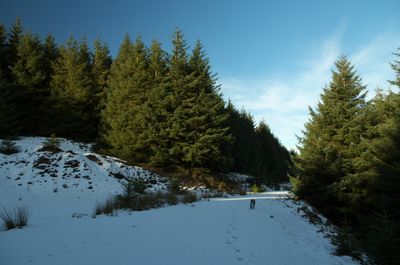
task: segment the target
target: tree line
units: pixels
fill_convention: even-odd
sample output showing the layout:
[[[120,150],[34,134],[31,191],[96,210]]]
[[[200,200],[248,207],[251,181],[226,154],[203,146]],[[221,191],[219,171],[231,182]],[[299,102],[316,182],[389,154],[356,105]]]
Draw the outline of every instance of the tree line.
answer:
[[[294,155],[294,166],[291,178],[295,193],[301,198],[306,200],[343,228],[338,233],[338,243],[341,254],[351,254],[360,256],[360,250],[369,254],[374,264],[400,264],[400,126],[400,60],[395,60],[391,65],[394,72],[394,80],[389,82],[397,90],[385,92],[379,88],[372,100],[366,100],[366,88],[349,59],[343,56],[336,61],[329,85],[324,88],[316,108],[310,108],[310,117],[299,140],[299,152]],[[400,58],[400,54],[395,52],[396,59]]]
[[[146,164],[158,167],[183,167],[190,175],[193,168],[202,168],[216,172],[234,171],[253,175],[259,183],[278,182],[286,179],[290,161],[289,153],[272,133],[266,123],[255,124],[252,116],[244,110],[239,111],[229,102],[224,101],[214,73],[200,41],[190,50],[181,31],[177,29],[172,36],[172,52],[166,52],[157,40],[147,47],[139,36],[132,40],[127,34],[121,44],[116,58],[111,57],[107,44],[99,39],[94,41],[92,48],[86,39],[77,40],[71,36],[64,44],[57,44],[53,36],[49,33],[44,40],[30,32],[25,32],[18,17],[9,30],[0,24],[0,138],[12,138],[18,136],[48,136],[52,134],[71,139],[96,143],[96,148],[101,152],[119,157],[135,164]]]

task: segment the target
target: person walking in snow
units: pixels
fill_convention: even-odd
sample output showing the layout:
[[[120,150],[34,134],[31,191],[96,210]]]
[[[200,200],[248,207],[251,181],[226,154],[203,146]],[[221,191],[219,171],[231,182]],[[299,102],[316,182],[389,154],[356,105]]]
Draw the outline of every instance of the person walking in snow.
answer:
[[[255,209],[255,205],[256,203],[255,199],[251,199],[250,202],[250,209]]]

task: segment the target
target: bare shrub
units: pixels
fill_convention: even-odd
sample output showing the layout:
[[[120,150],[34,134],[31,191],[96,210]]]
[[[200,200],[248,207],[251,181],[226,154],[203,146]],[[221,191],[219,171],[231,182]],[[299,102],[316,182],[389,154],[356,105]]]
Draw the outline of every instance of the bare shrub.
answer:
[[[0,145],[0,153],[7,155],[9,155],[17,153],[20,151],[19,149],[13,141],[8,139],[4,139]]]
[[[96,204],[94,212],[95,212],[95,215],[102,215],[100,214],[112,215],[114,211],[115,206],[116,206],[114,202],[114,198],[112,197],[110,198],[108,198],[105,202]]]
[[[197,197],[196,193],[192,192],[188,192],[183,196],[182,201],[184,204],[188,204],[198,201],[198,197]]]
[[[27,225],[28,219],[29,213],[28,215],[28,210],[26,207],[22,206],[18,206],[7,210],[6,208],[2,208],[0,212],[0,219],[3,221],[5,230],[8,230],[16,228],[22,228],[22,227]]]

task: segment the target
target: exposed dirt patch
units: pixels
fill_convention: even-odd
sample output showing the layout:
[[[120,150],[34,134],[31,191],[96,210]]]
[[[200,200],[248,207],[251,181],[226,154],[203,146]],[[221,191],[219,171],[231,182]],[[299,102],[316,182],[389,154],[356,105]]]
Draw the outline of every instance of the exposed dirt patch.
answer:
[[[116,173],[110,172],[110,175],[115,178],[118,179],[126,179],[125,175],[121,174],[123,173],[117,172]]]
[[[43,170],[44,169],[49,165],[50,165],[51,161],[49,158],[42,156],[40,157],[33,163],[33,167]]]
[[[62,152],[63,150],[56,146],[43,146],[37,151],[42,152],[48,152],[55,153]]]
[[[86,154],[88,155],[85,155],[88,159],[92,161],[101,166],[102,165],[103,165],[102,161],[94,155],[90,154]]]
[[[305,218],[311,223],[315,225],[321,224],[323,223],[322,220],[318,214],[308,208],[309,207],[304,206],[302,207],[297,208],[297,212],[301,214],[301,216]]]
[[[76,155],[78,154],[72,151],[73,150],[69,150],[65,152],[72,155]]]
[[[70,161],[66,161],[64,164],[64,168],[78,168],[80,166],[80,162],[77,160],[68,160]]]

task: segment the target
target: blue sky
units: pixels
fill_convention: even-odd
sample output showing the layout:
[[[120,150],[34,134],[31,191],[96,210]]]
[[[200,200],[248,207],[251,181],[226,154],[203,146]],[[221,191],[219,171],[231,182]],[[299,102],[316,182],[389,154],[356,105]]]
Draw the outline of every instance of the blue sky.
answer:
[[[379,86],[385,89],[390,88],[386,80],[393,79],[394,74],[388,63],[395,59],[392,53],[400,46],[400,0],[379,0],[348,0],[294,1],[285,0],[275,1],[195,0],[97,1],[71,1],[18,0],[8,1],[0,0],[0,22],[9,27],[15,20],[16,16],[20,16],[25,28],[43,36],[49,32],[54,34],[58,42],[63,42],[72,34],[78,38],[86,37],[90,41],[98,37],[107,42],[114,57],[126,32],[133,37],[139,33],[148,44],[153,38],[161,41],[165,49],[170,50],[170,36],[176,26],[182,29],[190,47],[199,38],[205,47],[214,72],[218,74],[220,84],[225,98],[230,98],[239,109],[243,107],[252,113],[257,121],[264,119],[285,146],[293,149],[297,142],[295,135],[300,135],[304,124],[308,118],[308,106],[315,106],[323,87],[329,82],[334,61],[342,54],[346,54],[352,61],[371,93]]]

